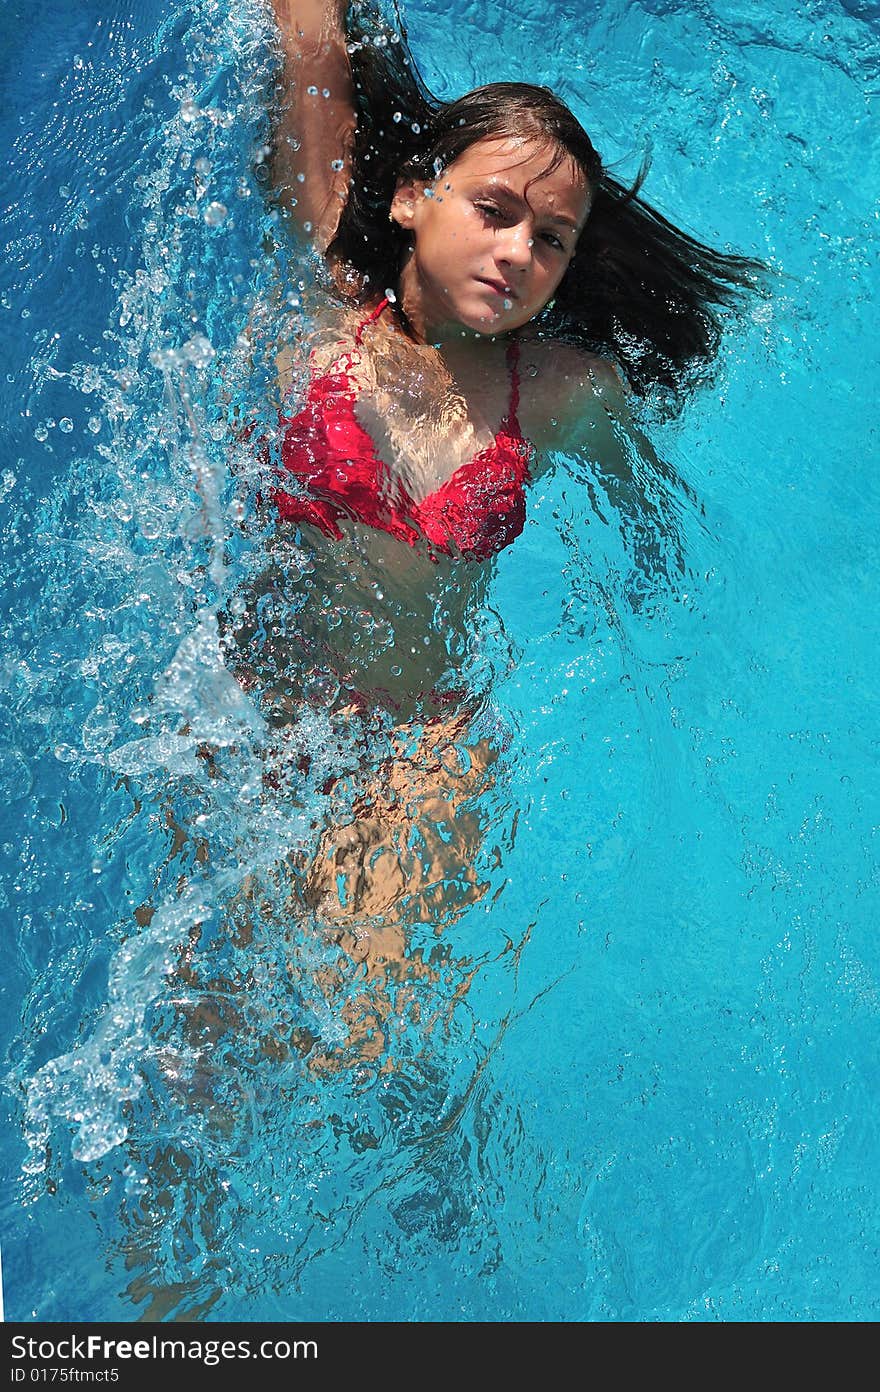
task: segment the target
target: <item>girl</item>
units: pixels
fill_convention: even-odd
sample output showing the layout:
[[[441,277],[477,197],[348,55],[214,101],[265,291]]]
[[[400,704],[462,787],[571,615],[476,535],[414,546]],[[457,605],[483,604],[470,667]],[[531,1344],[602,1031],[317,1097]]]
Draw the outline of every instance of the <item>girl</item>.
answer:
[[[485,593],[493,557],[523,531],[529,487],[558,451],[587,452],[616,500],[668,538],[670,524],[637,491],[643,472],[666,473],[632,420],[627,399],[655,387],[680,400],[694,371],[710,363],[719,334],[718,310],[755,278],[756,263],[712,252],[676,229],[638,196],[609,177],[581,124],[548,89],[517,83],[491,84],[446,104],[425,89],[404,40],[363,5],[334,0],[271,0],[281,45],[281,72],[270,173],[285,221],[305,254],[317,261],[320,301],[312,308],[308,382],[295,397],[296,365],[281,353],[282,405],[269,501],[277,521],[275,556],[234,636],[242,679],[259,686],[270,719],[281,726],[315,705],[357,725],[365,752],[356,788],[331,819],[298,882],[306,904],[346,932],[347,950],[378,974],[405,954],[402,922],[442,918],[483,893],[474,866],[480,841],[479,793],[490,783],[497,750],[469,734],[479,702],[465,682],[469,624]]]

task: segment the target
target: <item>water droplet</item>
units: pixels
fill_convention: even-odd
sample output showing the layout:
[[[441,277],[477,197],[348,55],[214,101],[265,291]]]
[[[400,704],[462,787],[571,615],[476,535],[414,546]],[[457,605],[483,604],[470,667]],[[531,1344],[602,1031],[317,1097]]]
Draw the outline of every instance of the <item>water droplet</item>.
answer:
[[[206,224],[210,226],[218,226],[223,222],[227,215],[228,210],[225,205],[216,201],[212,201],[206,206],[203,217]]]
[[[344,167],[343,159],[335,159],[330,162],[331,169],[337,172],[341,171]]]
[[[413,122],[411,126],[412,131],[418,135],[421,131],[421,125],[417,122]]]
[[[3,744],[0,748],[0,777],[4,791],[5,801],[27,797],[31,791],[33,780],[27,762],[17,747]]]
[[[182,345],[180,352],[182,357],[197,367],[205,367],[215,356],[215,350],[210,342],[204,335],[196,334]]]
[[[513,302],[508,298],[503,299],[503,306],[506,311],[512,308]]]
[[[391,287],[385,289],[384,294],[390,303],[396,303],[397,298],[396,293]]]
[[[402,113],[399,111],[395,111],[392,118],[395,123],[399,123],[402,119]]]
[[[323,98],[328,99],[331,93],[329,88],[322,89],[322,94]]]
[[[317,96],[318,90],[315,85],[309,85],[307,88],[307,94],[311,96]]]

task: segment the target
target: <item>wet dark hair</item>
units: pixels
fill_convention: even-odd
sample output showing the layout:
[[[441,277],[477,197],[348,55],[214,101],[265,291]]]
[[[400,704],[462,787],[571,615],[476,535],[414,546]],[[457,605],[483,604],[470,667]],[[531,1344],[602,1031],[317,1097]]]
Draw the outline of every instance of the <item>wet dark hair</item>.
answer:
[[[592,206],[572,262],[550,303],[535,322],[540,332],[612,358],[639,394],[658,384],[676,394],[714,358],[722,328],[722,310],[759,282],[764,269],[756,260],[715,251],[683,233],[639,196],[648,168],[644,163],[631,188],[609,175],[580,122],[549,88],[506,81],[482,86],[448,103],[430,93],[409,50],[403,25],[395,31],[369,2],[350,6],[347,31],[357,119],[348,196],[329,255],[360,272],[360,293],[365,300],[397,283],[408,235],[389,219],[389,208],[399,178],[432,180],[476,142],[487,138],[516,137],[547,144],[548,171],[570,157],[592,193]]]

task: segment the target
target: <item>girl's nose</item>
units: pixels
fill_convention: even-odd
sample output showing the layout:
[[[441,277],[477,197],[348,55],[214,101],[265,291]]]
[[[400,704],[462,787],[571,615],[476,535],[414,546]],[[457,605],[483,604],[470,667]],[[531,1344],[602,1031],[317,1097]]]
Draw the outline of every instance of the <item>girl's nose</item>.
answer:
[[[505,236],[499,258],[513,269],[522,269],[528,265],[532,254],[532,240],[530,227],[521,223],[505,229]]]

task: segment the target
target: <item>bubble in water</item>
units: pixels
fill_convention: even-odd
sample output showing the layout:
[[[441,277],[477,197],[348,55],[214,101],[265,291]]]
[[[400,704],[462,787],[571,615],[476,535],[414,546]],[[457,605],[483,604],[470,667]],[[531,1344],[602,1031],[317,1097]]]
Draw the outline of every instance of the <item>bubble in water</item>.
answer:
[[[196,103],[190,99],[186,99],[181,103],[180,110],[180,115],[182,120],[186,123],[192,123],[202,114]]]
[[[13,745],[0,745],[0,782],[4,790],[4,797],[7,801],[27,797],[31,791],[33,780],[28,764],[22,753]]]
[[[61,185],[58,190],[60,198],[69,199],[72,195],[71,189],[66,185]]]
[[[96,416],[91,416],[87,422],[87,428],[91,433],[96,434],[100,432],[101,428],[101,419]]]
[[[219,202],[213,201],[206,206],[203,216],[206,224],[210,226],[219,226],[225,219],[228,211],[226,206]]]
[[[34,436],[37,441],[42,443],[46,441],[48,437],[48,431],[45,425],[41,423],[34,429]]]
[[[180,351],[185,360],[197,367],[205,367],[216,355],[215,350],[210,342],[204,335],[196,334],[183,344]]]
[[[387,300],[392,304],[396,302],[397,298],[395,291],[390,287],[385,289],[384,294]]]
[[[59,430],[63,433],[67,434],[72,432],[74,428],[73,421],[67,417],[62,417],[59,422]]]
[[[200,157],[195,161],[194,168],[197,173],[203,177],[207,177],[211,174],[213,166],[210,160],[204,157]]]

